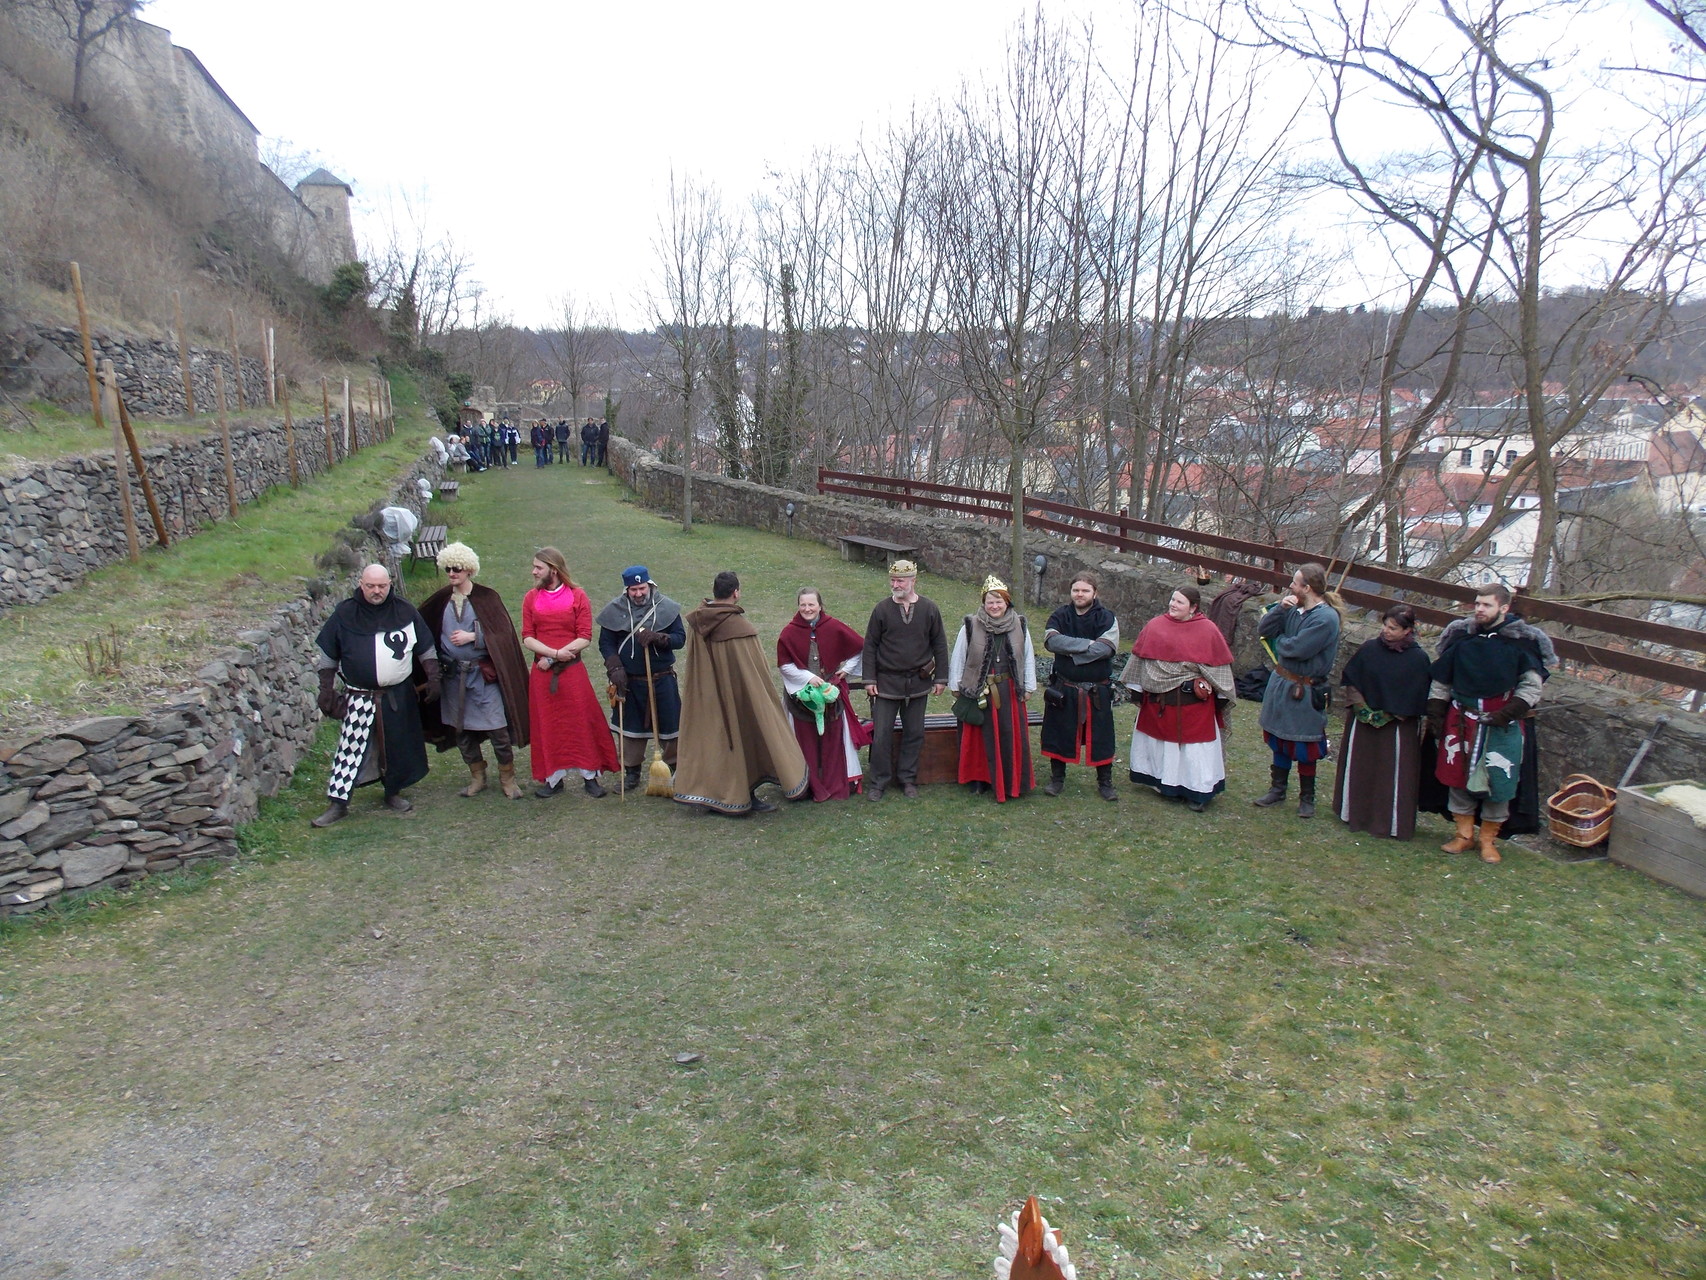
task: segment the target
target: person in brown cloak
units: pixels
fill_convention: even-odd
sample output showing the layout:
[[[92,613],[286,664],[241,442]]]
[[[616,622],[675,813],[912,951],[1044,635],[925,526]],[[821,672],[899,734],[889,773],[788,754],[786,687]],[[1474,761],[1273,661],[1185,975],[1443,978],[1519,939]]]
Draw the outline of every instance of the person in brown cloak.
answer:
[[[436,562],[450,583],[430,596],[420,609],[440,656],[444,682],[440,702],[423,709],[423,729],[428,740],[442,752],[455,745],[470,770],[472,781],[458,794],[471,798],[485,789],[488,775],[482,744],[490,739],[503,793],[510,800],[523,796],[515,777],[514,749],[529,744],[528,669],[511,617],[497,591],[473,582],[481,567],[477,553],[461,542],[452,542],[439,551]]]
[[[739,578],[727,570],[715,576],[712,597],[686,616],[687,643],[681,689],[681,733],[674,787],[676,801],[735,818],[776,808],[756,795],[757,787],[768,782],[778,783],[787,799],[801,798],[808,788],[808,771],[758,640],[758,634],[739,605]]]

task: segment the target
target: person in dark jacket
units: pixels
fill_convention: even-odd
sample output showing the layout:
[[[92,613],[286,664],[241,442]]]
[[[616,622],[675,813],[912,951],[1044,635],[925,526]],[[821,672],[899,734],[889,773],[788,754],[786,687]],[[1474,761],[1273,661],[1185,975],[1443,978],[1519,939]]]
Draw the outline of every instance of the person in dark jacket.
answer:
[[[1253,802],[1262,808],[1277,805],[1285,799],[1291,767],[1296,763],[1300,779],[1298,817],[1313,818],[1317,764],[1330,751],[1326,731],[1330,693],[1327,683],[1336,660],[1340,630],[1340,615],[1327,598],[1326,569],[1318,563],[1306,563],[1295,570],[1287,593],[1263,615],[1257,628],[1274,670],[1264,694],[1259,723],[1273,758],[1270,790]]]
[[[599,647],[616,701],[609,718],[612,729],[619,735],[626,790],[638,787],[647,744],[654,736],[652,714],[656,710],[656,736],[664,763],[673,769],[677,761],[681,700],[675,667],[676,653],[686,645],[686,632],[680,605],[662,593],[644,565],[633,565],[622,571],[623,591],[601,609],[595,620],[599,628]]]
[[[1346,722],[1335,776],[1334,811],[1352,830],[1408,841],[1414,833],[1423,768],[1422,742],[1430,678],[1430,659],[1415,638],[1416,615],[1410,606],[1400,603],[1386,609],[1380,634],[1366,642],[1345,666],[1341,679]]]
[[[1054,665],[1045,691],[1041,740],[1042,754],[1050,760],[1051,777],[1043,790],[1053,797],[1063,793],[1068,763],[1094,767],[1099,795],[1106,801],[1118,801],[1111,774],[1115,748],[1112,671],[1113,660],[1120,647],[1119,624],[1114,614],[1099,602],[1096,578],[1082,572],[1069,583],[1070,600],[1051,613],[1044,631],[1044,648],[1054,656]]]

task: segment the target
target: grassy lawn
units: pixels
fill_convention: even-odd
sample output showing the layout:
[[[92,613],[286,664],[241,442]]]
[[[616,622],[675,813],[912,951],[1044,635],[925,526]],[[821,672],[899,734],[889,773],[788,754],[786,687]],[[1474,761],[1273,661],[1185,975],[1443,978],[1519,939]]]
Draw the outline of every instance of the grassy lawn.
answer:
[[[1516,849],[1497,868],[1435,852],[1443,823],[1401,846],[1246,803],[1267,781],[1252,706],[1235,713],[1232,791],[1200,817],[1125,786],[1118,806],[1101,803],[1081,770],[1063,795],[997,806],[939,786],[912,803],[799,805],[743,822],[695,816],[662,799],[459,800],[455,754],[437,757],[412,819],[387,818],[360,792],[350,822],[314,833],[325,755],[244,834],[250,857],[225,871],[0,935],[0,1275],[354,1277],[974,1277],[988,1274],[998,1219],[1036,1192],[1088,1277],[1679,1277],[1706,1274],[1699,1153],[1706,1149],[1706,951],[1701,904],[1605,863],[1563,864]],[[819,546],[710,526],[692,534],[624,502],[600,471],[524,466],[467,480],[458,513],[494,587],[518,610],[531,550],[553,542],[601,602],[636,559],[689,606],[724,566],[741,571],[753,620],[773,637],[801,583],[821,585],[831,610],[859,627],[885,580]],[[972,605],[974,585],[924,579],[951,621]]]
[[[303,578],[315,573],[314,562],[352,515],[367,508],[424,449],[431,421],[412,383],[399,378],[393,386],[399,426],[393,438],[293,490],[287,485],[273,487],[259,501],[239,507],[239,516],[162,550],[151,546],[136,565],[126,560],[90,575],[79,589],[0,615],[0,649],[8,658],[0,668],[0,736],[46,721],[86,714],[135,711],[158,689],[184,680],[269,605],[301,592]],[[85,662],[87,644],[116,636],[122,647],[121,671],[92,674]],[[145,542],[151,537],[145,510],[138,514]]]

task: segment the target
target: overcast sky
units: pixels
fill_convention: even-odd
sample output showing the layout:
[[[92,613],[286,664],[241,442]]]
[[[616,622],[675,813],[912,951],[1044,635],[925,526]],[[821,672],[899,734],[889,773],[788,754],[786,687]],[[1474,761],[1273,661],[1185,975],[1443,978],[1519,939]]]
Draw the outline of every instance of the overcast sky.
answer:
[[[355,188],[358,237],[382,243],[386,217],[405,217],[400,196],[411,196],[432,239],[447,233],[466,251],[499,312],[534,327],[554,325],[564,293],[634,327],[647,323],[641,299],[654,265],[653,243],[671,169],[712,179],[738,205],[761,188],[766,171],[795,169],[815,148],[845,146],[915,103],[928,103],[1000,64],[1006,39],[1029,6],[1025,0],[866,0],[856,5],[809,4],[794,0],[655,0],[641,5],[540,0],[293,0],[284,8],[227,0],[150,0],[142,14],[194,52],[264,135],[313,154]],[[1665,39],[1657,21],[1638,0],[1608,0],[1571,20],[1567,38],[1590,79],[1594,64],[1617,60],[1634,27],[1648,44]],[[1126,25],[1133,0],[1046,0],[1053,17],[1093,14],[1104,37]],[[1336,304],[1381,296],[1381,287],[1349,277]],[[1374,112],[1367,122],[1383,146],[1391,123]],[[1308,232],[1323,239],[1346,230],[1315,222]],[[1274,86],[1275,109],[1302,85]]]
[[[638,296],[671,166],[713,177],[731,199],[745,201],[769,167],[790,168],[817,146],[848,143],[893,111],[952,90],[962,77],[998,65],[1006,35],[1027,6],[1022,0],[864,0],[858,5],[811,4],[795,0],[655,0],[641,4],[491,0],[295,0],[283,7],[222,0],[152,0],[142,14],[195,53],[264,135],[283,138],[317,154],[356,190],[358,235],[375,236],[390,191],[429,192],[428,220],[470,251],[478,276],[519,323],[549,324],[565,290],[585,301],[610,300],[620,315],[639,324]],[[1069,13],[1104,0],[1054,1],[1050,12]]]

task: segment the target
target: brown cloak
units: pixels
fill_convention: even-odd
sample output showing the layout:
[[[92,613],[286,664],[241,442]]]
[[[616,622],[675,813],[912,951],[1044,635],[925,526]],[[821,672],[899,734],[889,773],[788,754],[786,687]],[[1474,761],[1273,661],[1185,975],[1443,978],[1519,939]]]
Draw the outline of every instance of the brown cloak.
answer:
[[[512,620],[498,593],[475,582],[471,588],[470,599],[485,639],[488,655],[497,670],[498,681],[513,746],[519,748],[529,745],[528,667]],[[443,724],[435,703],[422,707],[423,729],[428,740],[441,752],[455,745],[456,731]],[[432,636],[436,654],[444,610],[452,589],[447,585],[428,598],[419,609]]]
[[[682,705],[678,760],[675,773],[675,799],[681,803],[704,806],[729,815],[750,812],[753,788],[764,782],[777,782],[790,800],[801,796],[808,786],[808,770],[754,629],[737,603],[711,600],[686,616],[687,643],[680,685]]]

